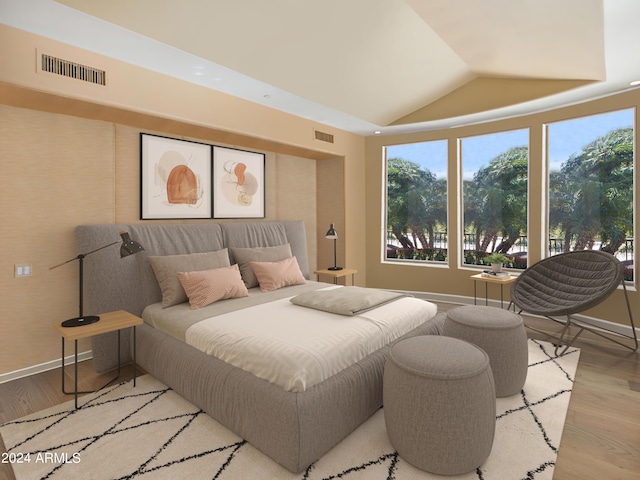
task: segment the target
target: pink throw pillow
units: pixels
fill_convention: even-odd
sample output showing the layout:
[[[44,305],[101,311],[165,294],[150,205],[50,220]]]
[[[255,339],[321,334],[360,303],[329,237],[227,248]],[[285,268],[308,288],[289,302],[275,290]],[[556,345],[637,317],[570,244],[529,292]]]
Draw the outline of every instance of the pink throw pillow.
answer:
[[[291,257],[286,259],[274,262],[249,262],[259,283],[261,291],[266,292],[277,290],[286,286],[304,284],[306,281],[300,269],[296,257]]]
[[[249,294],[240,274],[237,263],[229,267],[225,267],[202,271],[178,272],[178,277],[187,295],[191,309],[197,309],[223,299],[245,297]]]

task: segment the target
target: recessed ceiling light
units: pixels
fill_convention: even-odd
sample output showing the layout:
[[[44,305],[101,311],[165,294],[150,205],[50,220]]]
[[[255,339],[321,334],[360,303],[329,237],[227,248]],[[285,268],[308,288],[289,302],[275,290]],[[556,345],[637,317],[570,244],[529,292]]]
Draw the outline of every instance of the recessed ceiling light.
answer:
[[[379,130],[377,130],[373,132],[375,136],[376,135],[380,135],[381,133],[381,131]]]
[[[637,81],[633,81],[628,84],[631,86],[636,86],[640,85],[640,80],[635,80]]]

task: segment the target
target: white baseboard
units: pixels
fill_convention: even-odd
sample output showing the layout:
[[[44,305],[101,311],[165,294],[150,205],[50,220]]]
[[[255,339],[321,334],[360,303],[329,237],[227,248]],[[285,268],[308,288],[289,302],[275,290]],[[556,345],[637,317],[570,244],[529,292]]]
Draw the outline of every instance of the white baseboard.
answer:
[[[0,384],[21,378],[51,370],[56,369],[61,367],[61,359],[57,359],[51,361],[10,372],[2,374],[0,374]],[[84,352],[78,354],[78,362],[85,361],[92,358],[92,350]],[[74,355],[65,357],[65,366],[74,364]]]
[[[576,320],[583,321],[587,324],[603,331],[603,332],[610,331],[629,337],[633,336],[631,325],[626,325],[612,322],[594,317],[579,314],[571,316]],[[474,298],[464,296],[423,292],[401,291],[401,293],[409,294],[417,298],[435,302],[468,305],[474,305]],[[488,306],[501,307],[501,301],[490,298],[487,303]],[[477,305],[485,305],[485,298],[477,298]],[[640,327],[636,327],[636,333],[640,338]],[[510,302],[504,301],[504,308],[507,308]]]

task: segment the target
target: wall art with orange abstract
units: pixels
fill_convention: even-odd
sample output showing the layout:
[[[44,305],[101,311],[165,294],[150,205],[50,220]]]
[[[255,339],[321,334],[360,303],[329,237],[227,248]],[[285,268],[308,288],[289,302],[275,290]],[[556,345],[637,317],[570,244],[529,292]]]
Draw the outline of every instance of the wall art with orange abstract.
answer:
[[[214,146],[213,151],[213,218],[265,218],[265,155],[260,153]]]
[[[212,218],[212,146],[206,144],[141,133],[141,219],[187,219]]]

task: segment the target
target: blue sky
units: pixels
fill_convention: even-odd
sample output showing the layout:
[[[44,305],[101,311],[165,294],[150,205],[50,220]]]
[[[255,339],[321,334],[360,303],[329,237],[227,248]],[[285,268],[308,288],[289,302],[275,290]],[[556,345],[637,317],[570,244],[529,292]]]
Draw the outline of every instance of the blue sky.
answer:
[[[423,169],[427,168],[439,178],[446,178],[447,166],[447,140],[439,140],[437,141],[388,146],[387,149],[387,158],[401,158],[420,165]]]
[[[523,129],[493,134],[462,138],[462,156],[463,178],[469,180],[473,178],[473,174],[483,166],[488,165],[490,161],[511,148],[522,146],[528,146],[528,139],[529,133],[528,129]]]
[[[620,111],[549,124],[549,160],[550,170],[559,171],[562,164],[574,153],[579,153],[585,145],[613,130],[634,125],[634,109],[629,109]]]
[[[634,109],[629,109],[610,113],[585,117],[549,124],[549,160],[551,169],[559,170],[561,164],[568,159],[571,154],[580,152],[583,146],[614,129],[633,125]],[[472,174],[495,157],[512,147],[528,145],[528,129],[512,131],[466,138],[462,139],[462,149],[464,178],[471,178]],[[447,140],[388,146],[387,158],[399,157],[419,164],[422,168],[427,168],[439,178],[446,176],[447,160]]]

